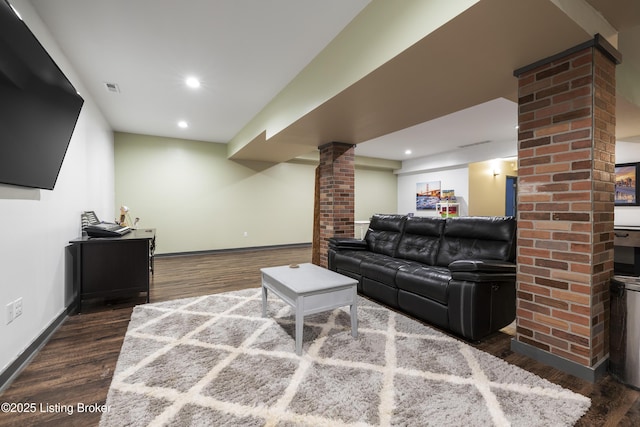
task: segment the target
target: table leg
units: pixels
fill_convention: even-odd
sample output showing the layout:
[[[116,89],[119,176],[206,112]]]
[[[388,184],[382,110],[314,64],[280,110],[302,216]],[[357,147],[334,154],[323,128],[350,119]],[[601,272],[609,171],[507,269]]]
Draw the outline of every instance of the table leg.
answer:
[[[267,288],[266,288],[263,283],[262,288],[262,317],[266,317],[267,305]]]
[[[303,310],[304,304],[303,306],[304,297],[296,297],[295,318],[295,346],[297,355],[301,355],[302,353],[303,330],[304,318]]]
[[[356,298],[351,305],[351,336],[355,338],[358,338],[358,301]]]

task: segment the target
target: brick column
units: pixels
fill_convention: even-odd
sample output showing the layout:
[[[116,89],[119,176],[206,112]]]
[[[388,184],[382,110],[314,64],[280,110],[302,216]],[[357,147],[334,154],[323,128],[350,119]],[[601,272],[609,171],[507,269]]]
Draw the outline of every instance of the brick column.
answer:
[[[605,370],[609,347],[609,282],[613,272],[613,232],[615,165],[615,66],[620,60],[619,53],[598,35],[594,39],[547,59],[515,71],[519,86],[518,217],[517,333],[512,343],[512,349],[582,378],[593,381]]]
[[[319,221],[319,241],[314,243],[313,253],[319,253],[320,266],[327,267],[327,257],[328,239],[335,236],[342,237],[354,237],[354,211],[355,187],[354,164],[354,145],[336,142],[332,142],[319,147],[320,152],[319,175],[318,183],[319,187],[319,197],[316,202],[319,206],[319,214],[316,220]]]

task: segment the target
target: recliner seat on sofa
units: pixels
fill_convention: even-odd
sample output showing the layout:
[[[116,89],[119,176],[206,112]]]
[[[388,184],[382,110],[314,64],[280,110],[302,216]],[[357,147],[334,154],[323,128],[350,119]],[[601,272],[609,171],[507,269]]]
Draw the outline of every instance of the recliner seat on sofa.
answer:
[[[369,228],[363,240],[338,238],[329,239],[329,269],[357,279],[359,293],[470,340],[478,340],[508,325],[515,319],[516,303],[516,288],[515,242],[516,220],[512,217],[467,217],[443,218],[377,214],[372,217]]]

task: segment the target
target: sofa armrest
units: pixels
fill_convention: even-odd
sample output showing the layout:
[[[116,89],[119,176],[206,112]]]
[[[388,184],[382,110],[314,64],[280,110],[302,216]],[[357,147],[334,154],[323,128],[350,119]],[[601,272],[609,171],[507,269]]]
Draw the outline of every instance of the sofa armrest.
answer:
[[[495,260],[457,260],[448,265],[453,280],[458,280],[474,282],[502,282],[515,280],[516,274],[516,265],[513,263]]]
[[[508,325],[516,318],[516,286],[515,278],[509,281],[481,282],[475,281],[450,280],[448,290],[449,297],[448,306],[448,313],[449,327],[453,332],[473,341],[478,340]]]
[[[329,248],[336,250],[367,250],[367,242],[364,240],[352,238],[338,238],[334,237],[329,239]]]

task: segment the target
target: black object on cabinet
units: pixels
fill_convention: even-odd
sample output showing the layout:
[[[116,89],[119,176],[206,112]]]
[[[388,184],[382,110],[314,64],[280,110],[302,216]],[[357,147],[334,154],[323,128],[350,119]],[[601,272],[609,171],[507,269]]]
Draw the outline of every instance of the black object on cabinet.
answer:
[[[82,311],[82,301],[87,299],[103,297],[107,298],[135,296],[142,292],[146,293],[149,303],[149,295],[150,273],[153,263],[153,254],[155,247],[155,229],[139,229],[121,237],[107,238],[93,238],[86,236],[70,241],[71,247],[69,251],[74,260],[71,264],[75,270],[71,276],[74,283],[73,288],[78,292],[77,296],[78,312]]]

